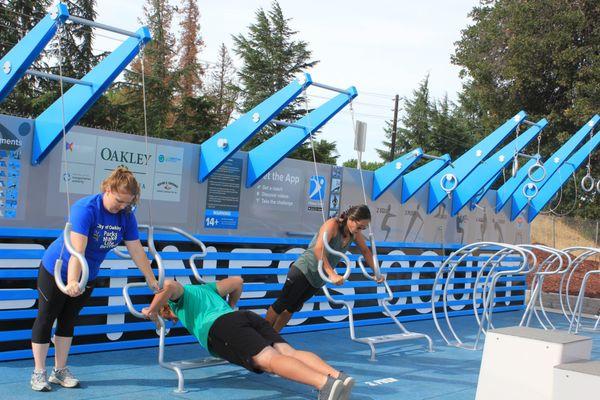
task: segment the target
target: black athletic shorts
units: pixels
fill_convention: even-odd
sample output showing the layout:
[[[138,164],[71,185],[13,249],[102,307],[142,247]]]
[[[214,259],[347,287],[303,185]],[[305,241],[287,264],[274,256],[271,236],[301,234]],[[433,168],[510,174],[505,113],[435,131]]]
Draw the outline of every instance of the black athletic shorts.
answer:
[[[285,310],[291,313],[299,311],[307,300],[314,296],[320,289],[312,286],[302,271],[300,270],[292,264],[289,269],[284,286],[277,299],[271,306],[276,313],[280,314]]]
[[[250,311],[234,311],[218,318],[213,324],[209,331],[208,338],[208,347],[210,352],[217,355],[233,364],[239,365],[255,373],[264,372],[256,368],[252,360],[253,357],[260,353],[263,349],[276,343],[287,343],[270,325],[267,321],[255,313]]]

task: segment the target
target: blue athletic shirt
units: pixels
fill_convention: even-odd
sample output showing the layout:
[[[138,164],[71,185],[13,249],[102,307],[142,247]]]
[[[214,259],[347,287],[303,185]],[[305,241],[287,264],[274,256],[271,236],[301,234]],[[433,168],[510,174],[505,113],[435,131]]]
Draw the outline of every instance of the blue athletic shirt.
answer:
[[[72,205],[70,221],[72,225],[72,231],[87,236],[88,240],[85,252],[85,257],[88,263],[89,271],[89,280],[94,280],[99,271],[100,265],[104,260],[108,252],[119,244],[123,240],[130,241],[139,239],[137,222],[133,213],[122,210],[115,214],[106,210],[102,202],[103,194],[97,194],[82,198]],[[56,261],[60,256],[64,241],[62,233],[46,250],[42,259],[43,266],[50,274],[54,275],[54,266]],[[68,262],[71,255],[65,247],[62,253],[63,264],[61,276],[66,284],[67,278]]]

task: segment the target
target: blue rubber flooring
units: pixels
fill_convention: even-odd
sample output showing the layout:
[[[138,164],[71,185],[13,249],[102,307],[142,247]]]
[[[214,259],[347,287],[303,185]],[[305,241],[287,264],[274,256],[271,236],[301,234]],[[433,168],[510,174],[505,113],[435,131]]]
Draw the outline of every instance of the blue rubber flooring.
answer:
[[[177,394],[173,392],[177,384],[176,373],[159,367],[157,360],[157,347],[70,356],[69,363],[71,370],[82,382],[81,388],[67,389],[53,385],[53,392],[39,393],[30,390],[29,380],[32,369],[32,359],[0,363],[0,399],[153,399],[247,400],[252,399],[317,399],[317,392],[309,387],[266,374],[257,375],[235,366],[227,365],[184,371],[187,394]],[[481,360],[482,352],[446,346],[434,326],[433,320],[406,323],[408,329],[430,334],[434,342],[434,352],[428,353],[425,340],[420,340],[383,344],[378,346],[377,362],[370,362],[368,346],[350,341],[348,329],[291,334],[284,336],[295,348],[313,351],[331,364],[355,377],[356,383],[351,399],[362,400],[374,399],[428,400],[433,399],[456,400],[474,399]],[[166,360],[174,360],[202,357],[206,354],[199,345],[177,345],[166,348]],[[452,318],[453,326],[465,343],[471,343],[477,331],[474,316]],[[518,325],[522,312],[496,313],[494,319],[495,328]],[[398,332],[395,325],[357,327],[357,336],[371,336]],[[594,336],[593,359],[600,359],[600,333],[582,332],[582,336]],[[553,321],[562,329],[566,328],[563,316],[550,314]],[[54,361],[49,358],[48,366]]]

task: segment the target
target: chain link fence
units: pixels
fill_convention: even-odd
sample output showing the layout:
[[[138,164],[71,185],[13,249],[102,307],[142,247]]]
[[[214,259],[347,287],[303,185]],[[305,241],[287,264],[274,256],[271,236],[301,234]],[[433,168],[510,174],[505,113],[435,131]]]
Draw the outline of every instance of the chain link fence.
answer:
[[[598,248],[600,244],[599,237],[600,220],[591,220],[572,217],[560,217],[545,215],[540,215],[535,219],[531,225],[531,242],[541,244],[560,249],[576,246],[581,246]]]
[[[600,220],[592,220],[573,217],[560,217],[548,215],[539,215],[531,225],[531,242],[545,245],[559,249],[576,246],[596,248],[600,248]],[[586,299],[584,303],[584,313],[590,315],[597,315],[600,309],[600,275],[592,275],[586,285]],[[574,273],[569,290],[573,304],[580,290],[583,277],[587,271],[600,269],[600,255],[596,255],[587,259]],[[558,293],[560,278],[556,276],[550,276],[544,282],[543,290],[548,300],[544,303],[552,308],[557,305],[557,297],[553,294]]]

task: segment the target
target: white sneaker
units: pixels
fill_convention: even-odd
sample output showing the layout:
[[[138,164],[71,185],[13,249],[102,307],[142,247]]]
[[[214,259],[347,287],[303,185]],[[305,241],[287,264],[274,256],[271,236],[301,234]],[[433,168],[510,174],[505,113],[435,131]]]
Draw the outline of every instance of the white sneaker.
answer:
[[[343,372],[341,372],[339,377],[337,378],[343,382],[343,390],[341,396],[340,395],[340,400],[349,400],[352,389],[353,388],[355,383],[355,379],[349,376]]]
[[[59,384],[64,387],[69,388],[73,388],[79,386],[79,380],[75,378],[69,370],[67,366],[59,370],[53,369],[51,376],[48,380],[52,383]]]
[[[343,382],[340,380],[334,379],[330,376],[328,376],[326,385],[319,391],[318,396],[318,400],[339,400],[343,398],[341,396],[343,392]]]
[[[36,391],[40,391],[45,392],[51,391],[51,386],[48,381],[46,373],[46,370],[40,371],[34,371],[30,380],[31,388]]]

